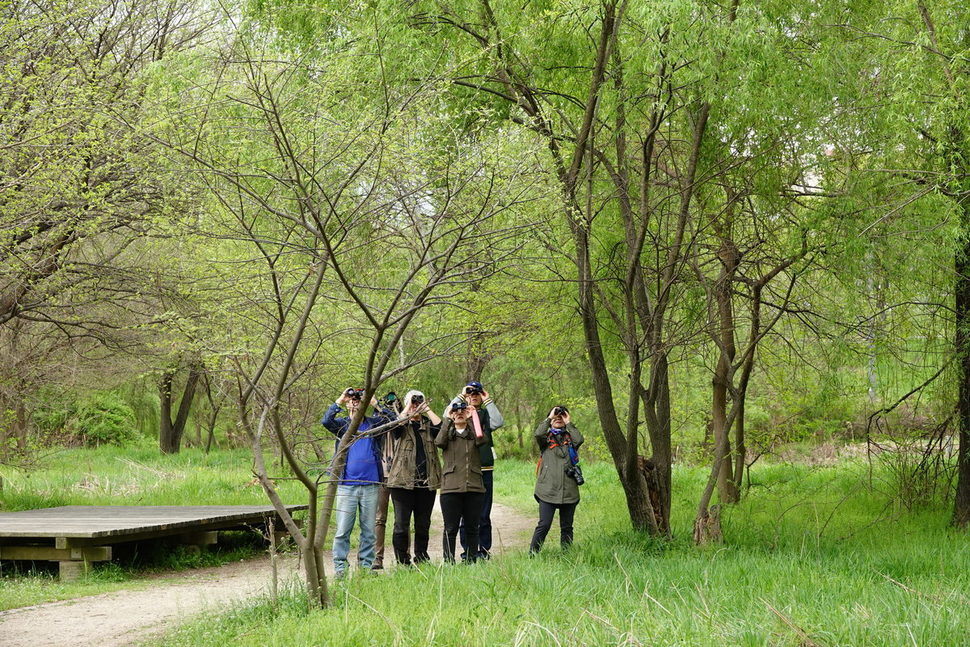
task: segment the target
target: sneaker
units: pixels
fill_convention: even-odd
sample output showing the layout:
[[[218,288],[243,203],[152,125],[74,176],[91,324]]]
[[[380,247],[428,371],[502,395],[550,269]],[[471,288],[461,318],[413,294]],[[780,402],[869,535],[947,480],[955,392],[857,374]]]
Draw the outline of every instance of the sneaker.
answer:
[[[383,566],[382,562],[378,561],[377,561],[371,566],[371,570],[378,571],[383,570]]]

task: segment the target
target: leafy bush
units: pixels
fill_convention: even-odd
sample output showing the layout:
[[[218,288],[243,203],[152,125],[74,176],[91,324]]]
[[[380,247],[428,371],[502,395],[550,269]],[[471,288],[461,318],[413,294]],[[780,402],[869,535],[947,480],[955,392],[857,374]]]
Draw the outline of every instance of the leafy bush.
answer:
[[[515,459],[529,461],[535,461],[538,455],[538,450],[533,439],[531,429],[519,430],[507,425],[492,436],[497,456],[501,459]],[[522,445],[518,444],[521,436]]]
[[[111,392],[98,392],[78,401],[74,406],[66,427],[73,435],[89,445],[113,444],[123,445],[134,438],[136,431],[136,421],[134,411],[120,396]]]
[[[54,400],[49,401],[42,401],[32,413],[31,418],[34,425],[39,431],[46,433],[58,432],[64,428],[70,418],[72,411],[72,407],[68,404]]]

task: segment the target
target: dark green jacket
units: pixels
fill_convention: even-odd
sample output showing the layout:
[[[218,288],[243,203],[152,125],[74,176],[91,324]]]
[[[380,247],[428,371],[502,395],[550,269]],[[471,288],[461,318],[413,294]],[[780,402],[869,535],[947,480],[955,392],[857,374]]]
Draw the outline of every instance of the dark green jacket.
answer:
[[[442,471],[441,494],[467,492],[485,492],[482,476],[482,468],[479,447],[489,443],[489,434],[485,432],[483,438],[477,438],[470,422],[467,428],[467,437],[458,435],[450,419],[445,419],[434,443],[442,450]]]
[[[504,418],[493,400],[490,398],[482,403],[482,407],[478,410],[480,422],[488,437],[488,442],[479,447],[481,464],[484,470],[493,470],[495,455],[493,445],[492,434],[498,429],[504,425]],[[460,394],[450,402],[467,402],[464,396]],[[441,416],[443,421],[448,419],[446,409]]]
[[[541,452],[539,469],[534,493],[537,498],[548,503],[557,504],[579,503],[580,498],[579,487],[574,479],[566,475],[565,471],[571,464],[567,448],[562,446],[550,447],[548,436],[550,428],[550,420],[544,419],[537,428],[534,435]],[[578,448],[583,442],[583,436],[574,425],[569,422],[563,430],[570,436],[573,447]]]
[[[435,436],[438,432],[438,425],[432,425],[427,418],[422,418],[419,429],[415,431],[414,426],[409,422],[401,427],[399,437],[394,438],[392,460],[387,480],[388,487],[412,490],[416,488],[418,479],[416,442],[422,442],[426,459],[427,479],[427,489],[436,490],[440,486],[441,476],[441,468],[434,442]],[[397,429],[393,435],[398,436]],[[420,486],[423,490],[426,486]]]

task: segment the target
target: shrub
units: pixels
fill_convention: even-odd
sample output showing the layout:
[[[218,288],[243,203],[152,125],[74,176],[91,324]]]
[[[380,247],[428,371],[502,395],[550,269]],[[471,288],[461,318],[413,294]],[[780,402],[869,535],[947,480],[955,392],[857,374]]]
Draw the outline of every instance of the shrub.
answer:
[[[135,414],[131,407],[123,401],[121,397],[111,392],[98,392],[84,398],[76,403],[66,426],[73,435],[89,445],[113,444],[123,445],[134,438],[136,431]]]
[[[516,459],[534,462],[539,454],[532,436],[532,431],[528,429],[519,430],[509,426],[501,429],[493,435],[493,441],[496,453],[500,459]]]

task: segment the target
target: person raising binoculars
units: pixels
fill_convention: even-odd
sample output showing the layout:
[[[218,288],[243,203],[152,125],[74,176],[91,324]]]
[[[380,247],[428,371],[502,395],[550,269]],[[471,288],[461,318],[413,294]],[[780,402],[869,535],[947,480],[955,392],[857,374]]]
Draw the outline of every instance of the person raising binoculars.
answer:
[[[576,508],[580,500],[579,487],[584,481],[579,464],[578,449],[583,442],[583,436],[571,421],[567,406],[558,405],[552,409],[547,417],[537,427],[534,436],[541,453],[537,470],[537,478],[534,495],[539,505],[539,520],[530,545],[530,555],[539,552],[551,527],[555,511],[559,510],[561,545],[564,549],[569,547],[573,540],[573,522]]]

